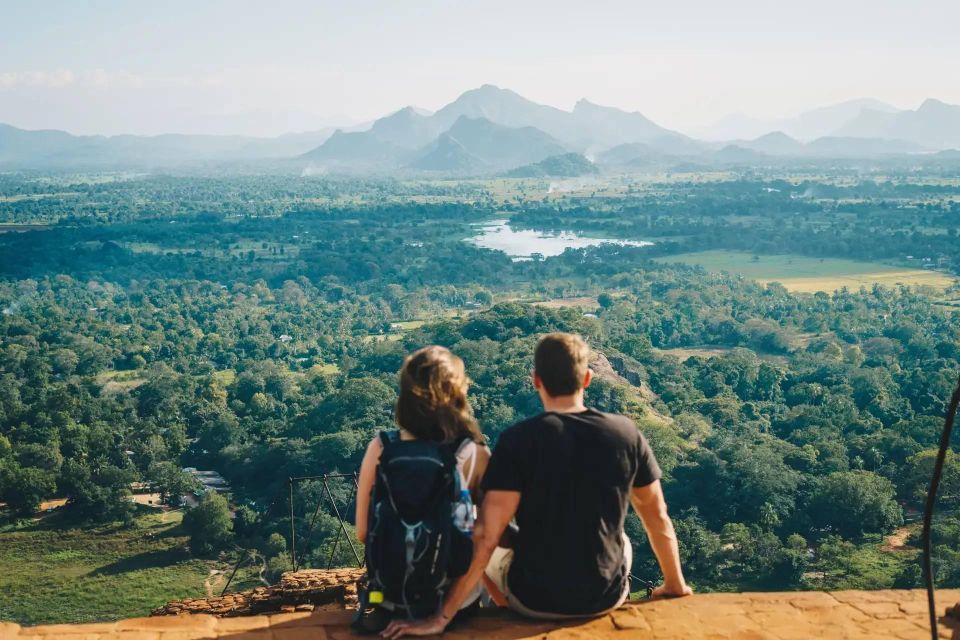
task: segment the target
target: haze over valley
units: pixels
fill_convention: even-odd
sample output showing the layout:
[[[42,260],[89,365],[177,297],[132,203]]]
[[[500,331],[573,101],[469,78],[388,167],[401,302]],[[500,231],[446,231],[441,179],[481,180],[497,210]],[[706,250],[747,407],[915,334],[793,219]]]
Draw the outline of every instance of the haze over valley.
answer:
[[[723,120],[697,137],[662,127],[639,112],[630,112],[580,99],[570,111],[534,102],[508,89],[487,85],[467,91],[434,113],[408,106],[365,125],[286,134],[272,138],[168,134],[156,136],[76,136],[57,130],[28,131],[0,123],[0,168],[65,170],[206,168],[257,170],[475,177],[514,174],[577,176],[601,170],[611,172],[653,167],[665,169],[688,162],[704,168],[755,165],[803,166],[819,161],[881,160],[903,164],[955,162],[960,146],[960,107],[929,98],[914,110],[899,110],[873,99],[856,100],[817,109],[780,122],[762,122],[736,118]]]

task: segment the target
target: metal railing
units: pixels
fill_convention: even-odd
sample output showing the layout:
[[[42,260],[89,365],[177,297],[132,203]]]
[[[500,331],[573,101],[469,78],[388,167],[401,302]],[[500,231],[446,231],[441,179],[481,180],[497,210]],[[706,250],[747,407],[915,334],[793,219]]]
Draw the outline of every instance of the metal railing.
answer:
[[[290,544],[291,563],[294,571],[299,570],[301,562],[309,551],[315,526],[320,510],[324,503],[323,496],[326,497],[338,522],[337,534],[328,559],[327,568],[332,568],[334,558],[342,537],[346,539],[360,569],[364,566],[364,561],[346,528],[346,524],[336,500],[330,488],[329,481],[352,479],[353,488],[351,498],[355,500],[358,484],[358,473],[326,473],[318,475],[294,477],[288,478],[289,494]],[[302,552],[298,556],[297,551],[296,521],[295,512],[295,485],[301,482],[321,480],[323,487],[322,497],[318,501],[306,533]]]

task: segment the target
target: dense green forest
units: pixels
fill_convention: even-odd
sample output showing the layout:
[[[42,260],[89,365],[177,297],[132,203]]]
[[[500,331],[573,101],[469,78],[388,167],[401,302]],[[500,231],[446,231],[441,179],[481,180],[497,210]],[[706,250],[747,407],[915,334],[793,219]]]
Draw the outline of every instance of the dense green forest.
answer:
[[[34,513],[45,498],[67,497],[66,513],[76,522],[132,521],[131,483],[150,482],[171,502],[195,488],[183,467],[217,470],[230,482],[236,516],[193,548],[199,556],[234,543],[261,551],[278,571],[285,567],[287,478],[356,468],[369,438],[390,425],[397,373],[404,354],[427,343],[447,345],[464,358],[472,381],[471,401],[482,428],[492,441],[514,421],[539,411],[529,380],[534,342],[545,331],[581,332],[610,365],[587,395],[593,406],[632,415],[650,439],[665,472],[665,487],[690,579],[698,590],[917,586],[921,570],[910,538],[929,476],[947,400],[960,372],[960,317],[951,305],[960,291],[877,286],[809,294],[654,258],[711,248],[910,263],[922,255],[944,271],[960,267],[960,185],[948,179],[756,176],[643,182],[604,197],[593,188],[552,198],[525,196],[537,185],[518,182],[508,194],[499,185],[362,181],[330,178],[113,176],[109,179],[8,174],[0,176],[0,223],[48,225],[39,229],[0,233],[0,498],[9,527]],[[465,243],[477,222],[507,216],[517,228],[578,231],[612,237],[656,240],[650,248],[604,244],[527,262]],[[935,533],[939,583],[960,587],[960,459],[949,458]],[[657,570],[636,518],[628,526],[637,550],[634,573],[655,580]],[[318,543],[305,554],[307,563],[325,563],[335,522],[330,513],[320,513]],[[320,496],[319,484],[303,484],[295,517],[305,527]],[[201,516],[187,514],[186,525],[205,531]],[[907,543],[885,551],[895,530]],[[219,506],[200,503],[215,524]],[[340,546],[337,560],[349,563],[349,549]],[[349,485],[336,492],[349,501]]]

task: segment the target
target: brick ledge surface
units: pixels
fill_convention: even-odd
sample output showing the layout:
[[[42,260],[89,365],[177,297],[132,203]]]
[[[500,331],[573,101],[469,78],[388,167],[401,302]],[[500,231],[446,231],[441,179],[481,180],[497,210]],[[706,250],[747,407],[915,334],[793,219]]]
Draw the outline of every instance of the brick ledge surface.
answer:
[[[884,638],[925,640],[929,638],[925,594],[922,590],[702,594],[682,599],[630,603],[608,615],[589,620],[561,624],[526,621],[506,612],[484,613],[443,635],[452,640],[490,639],[494,640],[619,638],[668,640],[685,639],[793,640],[798,639],[871,639]],[[347,610],[221,618],[203,614],[138,618],[104,623],[26,627],[0,622],[0,640],[59,638],[66,640],[317,640],[354,638],[347,627],[351,614]],[[942,590],[936,594],[940,614],[960,599],[960,590]],[[941,617],[940,638],[959,638],[950,619]]]

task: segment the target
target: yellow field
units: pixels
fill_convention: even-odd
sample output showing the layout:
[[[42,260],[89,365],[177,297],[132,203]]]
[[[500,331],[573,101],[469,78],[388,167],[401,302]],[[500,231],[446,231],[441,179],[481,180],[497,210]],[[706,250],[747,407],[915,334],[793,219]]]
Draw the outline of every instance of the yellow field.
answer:
[[[334,375],[340,373],[340,368],[335,364],[315,364],[307,371],[311,374],[316,375]]]
[[[595,309],[599,306],[596,297],[579,297],[561,298],[533,303],[546,308],[558,308],[571,307]]]
[[[662,349],[653,349],[654,353],[663,356],[668,356],[676,358],[680,361],[683,362],[692,357],[696,357],[708,359],[724,355],[731,352],[733,348],[729,347],[705,345],[704,346],[680,348]],[[752,350],[760,360],[783,366],[787,364],[787,357],[782,355],[760,352]]]
[[[14,203],[24,201],[37,201],[49,198],[62,198],[75,197],[81,194],[77,192],[59,192],[56,193],[19,194],[6,196],[0,196],[0,203]]]
[[[833,276],[802,278],[757,279],[765,283],[777,281],[790,291],[812,293],[820,291],[831,292],[845,286],[852,291],[862,286],[870,287],[874,284],[879,284],[887,286],[895,286],[901,284],[915,286],[927,286],[943,291],[957,281],[950,276],[941,272],[911,269],[897,271],[865,273],[843,276]]]
[[[140,386],[146,382],[146,378],[142,377],[144,372],[139,370],[125,371],[118,371],[112,370],[102,372],[96,376],[96,380],[97,384],[101,385],[101,392],[105,395],[113,395],[128,392]]]
[[[748,252],[717,250],[667,256],[657,260],[665,263],[678,262],[701,265],[709,271],[735,274],[764,283],[778,282],[790,291],[811,293],[821,291],[830,293],[843,287],[853,290],[878,284],[889,286],[903,285],[926,286],[942,291],[956,283],[956,278],[944,272],[888,265],[881,263],[829,258],[814,258],[796,255],[764,255],[755,257]]]
[[[236,379],[236,371],[233,369],[224,369],[226,370],[217,371],[212,374],[212,377],[218,382],[225,387],[231,385]]]
[[[654,349],[653,351],[660,355],[667,355],[675,357],[682,361],[684,361],[691,357],[695,357],[710,358],[720,356],[730,352],[732,349],[728,347],[706,346],[701,347],[680,348],[664,349]]]

